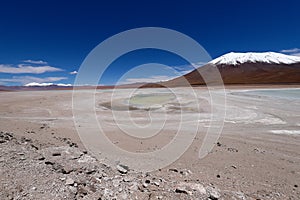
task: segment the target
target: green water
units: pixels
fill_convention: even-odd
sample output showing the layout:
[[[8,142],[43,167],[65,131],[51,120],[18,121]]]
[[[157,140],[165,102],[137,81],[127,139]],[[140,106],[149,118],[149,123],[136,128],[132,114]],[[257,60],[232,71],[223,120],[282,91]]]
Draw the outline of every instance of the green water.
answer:
[[[175,98],[176,97],[172,94],[139,94],[134,96],[129,99],[129,104],[132,105],[138,105],[149,106],[157,104],[163,104]]]

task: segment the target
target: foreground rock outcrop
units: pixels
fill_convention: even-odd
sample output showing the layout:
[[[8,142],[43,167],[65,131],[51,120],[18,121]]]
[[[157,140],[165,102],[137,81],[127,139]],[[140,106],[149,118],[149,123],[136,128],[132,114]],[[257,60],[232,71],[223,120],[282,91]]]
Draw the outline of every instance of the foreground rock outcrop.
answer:
[[[17,138],[11,133],[7,133],[1,132],[0,137],[1,148],[0,149],[0,168],[1,172],[0,187],[0,199],[221,199],[221,192],[217,189],[210,186],[205,186],[198,182],[183,182],[155,176],[154,174],[135,172],[122,165],[112,166],[107,166],[99,162],[90,154],[72,144],[67,146],[39,148],[35,142],[27,138]],[[192,173],[188,170],[182,173]]]

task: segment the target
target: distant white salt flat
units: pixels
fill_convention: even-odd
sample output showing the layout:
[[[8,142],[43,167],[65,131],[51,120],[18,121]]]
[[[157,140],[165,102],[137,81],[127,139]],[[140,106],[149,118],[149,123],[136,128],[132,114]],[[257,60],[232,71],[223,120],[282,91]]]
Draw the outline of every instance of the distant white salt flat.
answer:
[[[231,123],[236,124],[237,122],[238,121],[226,120],[223,122],[227,123]]]
[[[259,123],[265,125],[282,125],[287,123],[287,122],[280,118],[273,116],[274,115],[264,114],[260,113],[254,110],[244,109],[236,107],[229,107],[228,110],[225,122],[228,123],[239,123],[252,124]]]
[[[279,124],[278,125],[282,124],[286,124],[286,122],[278,118],[273,118],[269,117],[271,118],[265,118],[252,121],[255,123],[261,123],[265,125],[275,125]]]
[[[241,123],[250,124],[259,123],[265,125],[281,125],[286,124],[286,122],[278,118],[262,118],[264,119],[259,119],[253,120],[255,119],[247,120],[225,120],[225,123],[234,123],[232,124]]]
[[[299,100],[300,98],[300,89],[298,88],[273,88],[268,89],[254,89],[240,90],[237,92],[241,92],[250,95],[256,95],[263,96],[280,98],[289,99]]]
[[[276,134],[287,134],[296,135],[300,134],[300,130],[270,130],[269,132]]]
[[[300,91],[300,88],[267,88],[269,89],[263,88],[253,88],[251,89],[238,89],[230,90],[230,92],[236,92],[234,91],[240,92],[244,92],[259,91],[287,91],[285,90],[292,91],[298,91],[296,90]]]

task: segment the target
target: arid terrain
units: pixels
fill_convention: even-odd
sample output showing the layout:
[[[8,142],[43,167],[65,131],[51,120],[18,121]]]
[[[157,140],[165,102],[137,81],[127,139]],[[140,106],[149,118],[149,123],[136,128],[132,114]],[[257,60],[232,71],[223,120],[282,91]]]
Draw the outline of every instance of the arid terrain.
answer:
[[[221,120],[224,106],[221,101],[213,104],[206,87],[193,88],[197,96],[193,96],[184,88],[175,88],[173,93],[166,89],[141,89],[131,98],[127,99],[129,89],[119,89],[114,92],[116,96],[111,102],[112,90],[97,90],[93,113],[88,112],[90,96],[94,90],[79,90],[78,94],[83,105],[72,107],[72,90],[32,91],[0,92],[0,199],[254,199],[300,199],[300,92],[299,87],[290,88],[282,87],[238,87],[228,86],[225,91],[226,95],[226,114],[221,134],[217,141],[213,141],[213,150],[202,159],[198,159],[199,150],[210,126],[212,112],[221,113],[216,120]],[[117,146],[128,151],[138,153],[156,151],[160,149],[175,137],[179,118],[184,120],[181,133],[188,135],[197,132],[189,147],[178,160],[151,172],[141,172],[118,160],[108,162],[94,154],[92,146],[84,146],[91,141],[78,137],[96,130],[89,120],[92,115],[96,116],[106,136]],[[124,134],[123,130],[132,131],[139,130],[129,126],[132,119],[140,128],[152,122],[149,131],[159,129],[159,134],[148,138],[134,138]],[[167,121],[161,129],[161,121]],[[137,134],[149,134],[145,131]],[[222,96],[221,92],[215,94]],[[184,136],[179,139],[186,140]],[[136,159],[137,163],[143,161]]]

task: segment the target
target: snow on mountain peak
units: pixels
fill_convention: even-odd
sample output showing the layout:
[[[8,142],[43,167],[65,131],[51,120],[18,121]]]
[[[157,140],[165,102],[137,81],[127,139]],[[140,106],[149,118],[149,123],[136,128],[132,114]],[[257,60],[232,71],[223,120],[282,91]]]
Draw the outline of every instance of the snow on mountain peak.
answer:
[[[209,62],[209,63],[214,64],[219,64],[238,65],[244,63],[258,63],[256,62],[275,64],[287,64],[300,63],[300,57],[287,55],[279,53],[272,52],[256,53],[258,52],[239,53],[231,52],[217,58]]]
[[[49,86],[61,86],[65,87],[72,86],[71,84],[67,84],[57,83],[59,84],[51,83],[41,83],[31,82],[33,83],[29,83],[23,86],[31,87],[38,86],[42,87]]]

